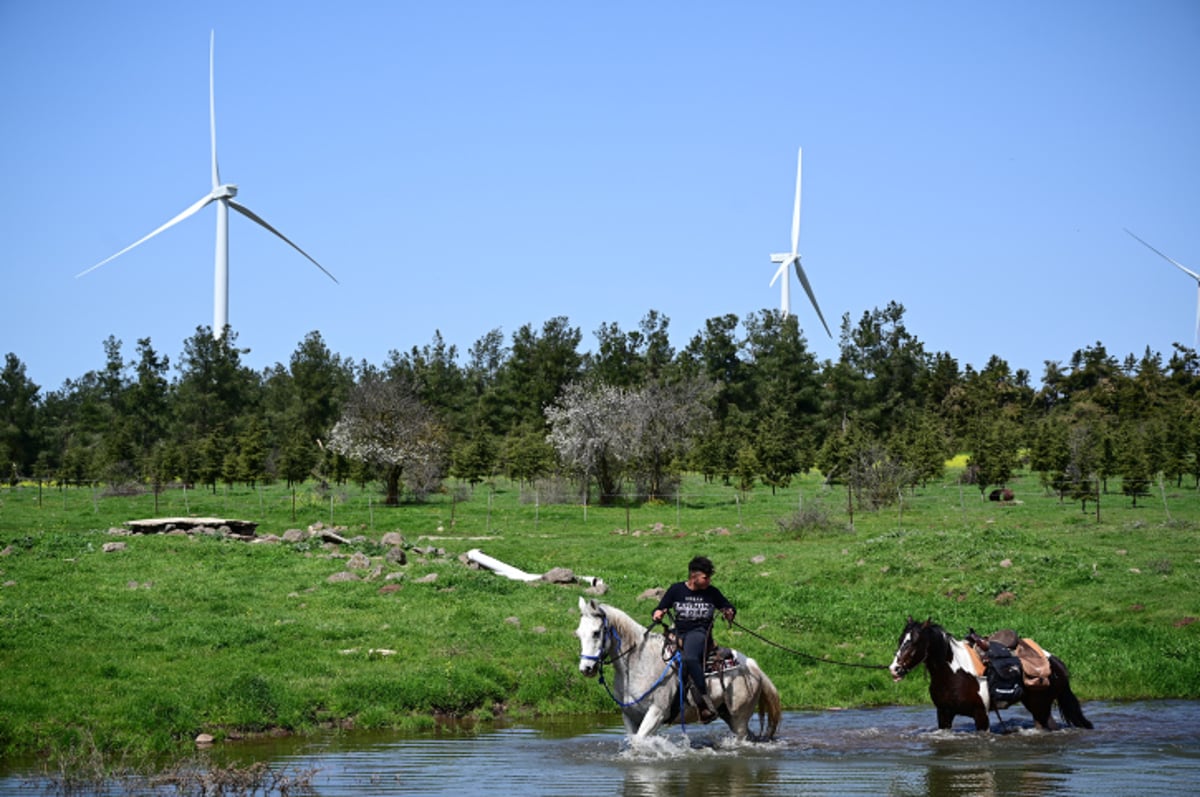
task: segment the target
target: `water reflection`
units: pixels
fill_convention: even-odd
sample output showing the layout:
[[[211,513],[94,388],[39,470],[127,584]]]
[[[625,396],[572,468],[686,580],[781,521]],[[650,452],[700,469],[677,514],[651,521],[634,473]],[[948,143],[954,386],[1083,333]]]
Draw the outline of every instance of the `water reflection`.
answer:
[[[229,759],[271,762],[273,767],[301,770],[320,768],[312,783],[318,794],[354,797],[373,795],[511,795],[515,797],[555,797],[569,795],[633,797],[762,797],[782,795],[911,795],[1008,797],[1016,795],[1097,795],[1192,794],[1200,772],[1200,702],[1169,701],[1153,703],[1117,704],[1089,703],[1086,710],[1096,723],[1096,731],[1035,732],[1023,720],[1010,720],[993,734],[976,734],[966,726],[950,731],[936,731],[932,707],[787,713],[776,741],[760,745],[738,742],[717,726],[690,727],[685,735],[677,727],[637,745],[626,739],[616,716],[464,731],[447,728],[421,735],[349,734],[228,746]],[[38,793],[13,773],[0,774],[0,795]],[[111,793],[133,793],[124,787]]]

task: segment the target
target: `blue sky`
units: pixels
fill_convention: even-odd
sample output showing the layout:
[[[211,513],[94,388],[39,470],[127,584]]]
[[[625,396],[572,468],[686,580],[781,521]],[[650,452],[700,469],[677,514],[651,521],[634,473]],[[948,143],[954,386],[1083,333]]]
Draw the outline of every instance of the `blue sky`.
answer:
[[[494,328],[505,335],[565,315],[591,350],[601,323],[632,330],[652,308],[669,317],[674,346],[682,348],[710,317],[779,307],[768,254],[789,249],[796,148],[805,148],[800,254],[835,338],[828,339],[793,277],[792,302],[811,348],[820,359],[837,359],[840,322],[896,301],[906,306],[905,326],[928,347],[979,368],[995,353],[1040,381],[1046,359],[1066,363],[1075,350],[1100,342],[1117,358],[1194,342],[1195,282],[1125,234],[1126,226],[1184,265],[1200,271],[1200,8],[1195,0],[1131,2],[417,2],[0,2],[0,156],[8,187],[0,201],[0,237],[3,241],[0,353],[14,352],[45,391],[104,365],[103,340],[115,335],[131,360],[140,337],[177,363],[184,341],[212,321],[215,208],[208,209],[85,277],[74,276],[173,217],[209,191],[208,46],[215,29],[217,137],[222,180],[239,185],[238,199],[294,240],[339,278],[337,286],[285,244],[235,213],[230,220],[230,320],[255,369],[286,363],[307,332],[318,329],[334,353],[377,364],[441,335],[461,353]]]

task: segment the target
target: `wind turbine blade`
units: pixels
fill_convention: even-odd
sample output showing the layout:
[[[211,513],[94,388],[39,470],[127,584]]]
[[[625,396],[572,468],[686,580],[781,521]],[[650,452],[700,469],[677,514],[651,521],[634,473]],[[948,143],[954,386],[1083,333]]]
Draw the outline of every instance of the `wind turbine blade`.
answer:
[[[164,231],[194,214],[213,201],[214,197],[210,193],[173,218],[150,233],[102,261],[76,275],[77,279],[97,269]]]
[[[823,325],[828,336],[832,339],[832,335],[816,300],[815,295],[798,259],[794,261],[797,276],[799,280],[806,292]]]
[[[310,261],[336,283],[340,284],[334,276],[304,250],[263,219],[246,207],[232,200],[228,200],[229,206],[274,234],[292,247]]]
[[[1125,231],[1131,236],[1140,242],[1152,251],[1195,279],[1200,283],[1200,275],[1184,266],[1160,251],[1136,235],[1126,228]]]
[[[212,182],[212,187],[215,191],[220,185],[217,155],[215,120],[214,66],[215,36],[215,29],[210,34],[210,130],[211,152]]]
[[[773,287],[781,276],[786,280],[787,278],[787,270],[791,260],[784,260],[770,281],[769,286]]]
[[[796,187],[792,227],[792,252],[793,256],[797,254],[798,250],[798,240],[800,224],[801,196],[801,177],[802,155],[802,147],[798,151],[798,158]]]

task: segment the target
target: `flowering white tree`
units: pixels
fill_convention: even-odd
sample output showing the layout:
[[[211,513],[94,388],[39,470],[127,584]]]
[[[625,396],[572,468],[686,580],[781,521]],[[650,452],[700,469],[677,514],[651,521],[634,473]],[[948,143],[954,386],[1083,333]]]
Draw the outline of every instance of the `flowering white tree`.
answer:
[[[582,480],[581,489],[586,502],[592,479],[597,482],[602,502],[615,498],[625,477],[634,477],[648,496],[660,495],[675,460],[685,454],[696,431],[709,413],[704,401],[709,392],[700,382],[670,384],[654,383],[638,389],[624,389],[606,385],[571,384],[564,389],[557,403],[547,408],[545,413],[551,429],[547,439],[557,452],[561,462]]]
[[[612,499],[618,492],[624,465],[633,450],[633,427],[630,421],[631,392],[604,384],[593,388],[577,381],[564,388],[557,403],[547,408],[545,414],[551,428],[547,440],[556,451],[562,463],[581,479],[581,492],[586,504],[592,479],[596,480],[602,503]]]
[[[403,380],[386,380],[374,375],[365,375],[350,395],[339,420],[331,432],[328,448],[347,457],[380,469],[386,488],[386,505],[399,504],[399,488],[402,476],[415,492],[424,492],[444,478],[447,445],[444,431],[429,408],[422,403],[411,386]]]

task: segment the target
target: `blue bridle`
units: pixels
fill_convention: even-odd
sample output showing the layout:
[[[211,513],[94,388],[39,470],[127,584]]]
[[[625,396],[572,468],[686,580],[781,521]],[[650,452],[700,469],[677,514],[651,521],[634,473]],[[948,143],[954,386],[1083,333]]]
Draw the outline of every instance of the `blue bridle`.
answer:
[[[616,629],[608,623],[607,615],[601,613],[602,626],[600,651],[598,655],[581,654],[582,659],[598,662],[598,679],[615,703],[622,708],[636,705],[644,700],[664,683],[673,669],[677,671],[680,684],[680,701],[681,711],[684,704],[682,661],[681,652],[677,650],[665,662],[664,668],[657,679],[642,695],[629,701],[621,701],[610,688],[604,676],[603,665],[633,651],[633,646],[625,654],[621,653],[622,640]],[[611,652],[609,642],[613,643],[616,651],[615,655]]]

